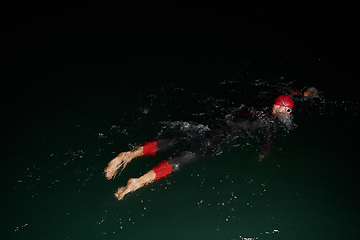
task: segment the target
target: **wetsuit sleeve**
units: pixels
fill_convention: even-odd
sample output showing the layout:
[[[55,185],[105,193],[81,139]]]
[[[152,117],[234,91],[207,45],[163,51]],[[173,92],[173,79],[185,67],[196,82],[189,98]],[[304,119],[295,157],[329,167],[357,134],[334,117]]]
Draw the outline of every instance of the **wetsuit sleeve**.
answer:
[[[246,130],[250,132],[257,131],[260,133],[259,146],[259,151],[265,156],[269,155],[270,151],[270,148],[273,141],[276,130],[276,126],[275,123],[270,116],[265,116],[263,115],[262,119],[257,118],[253,121],[247,121],[245,126],[249,126],[248,130],[247,128]]]
[[[263,144],[262,145],[260,150],[262,155],[267,156],[268,156],[270,152],[270,148],[272,143],[272,140],[264,140]]]
[[[296,95],[297,96],[302,95],[304,94],[300,91],[292,91],[288,94],[291,96],[295,96]]]
[[[271,123],[269,122],[267,123],[257,120],[253,121],[245,121],[238,124],[238,129],[242,131],[239,132],[245,132],[249,133],[250,132],[259,131],[260,135],[261,135],[259,143],[260,152],[265,156],[269,155],[270,151],[270,148],[274,137],[274,133],[275,131]]]
[[[276,128],[273,122],[272,121],[272,125],[270,122],[267,126],[264,127],[264,133],[260,148],[261,153],[265,156],[267,156],[270,154],[270,150],[274,137],[276,130]]]

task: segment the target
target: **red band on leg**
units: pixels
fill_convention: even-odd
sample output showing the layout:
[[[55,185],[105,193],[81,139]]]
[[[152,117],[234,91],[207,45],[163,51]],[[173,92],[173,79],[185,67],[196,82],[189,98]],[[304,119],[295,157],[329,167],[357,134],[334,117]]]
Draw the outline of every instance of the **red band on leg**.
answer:
[[[155,181],[161,178],[166,176],[172,172],[172,166],[166,161],[164,160],[161,162],[152,169],[155,172],[156,176],[154,180]]]
[[[144,156],[155,155],[155,154],[158,150],[156,146],[157,146],[157,141],[150,141],[152,142],[148,142],[143,145],[143,151],[142,156]]]

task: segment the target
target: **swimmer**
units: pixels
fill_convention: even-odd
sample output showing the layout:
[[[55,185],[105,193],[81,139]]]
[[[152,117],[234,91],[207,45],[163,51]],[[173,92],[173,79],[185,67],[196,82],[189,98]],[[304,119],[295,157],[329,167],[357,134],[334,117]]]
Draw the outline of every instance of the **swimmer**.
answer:
[[[244,135],[255,134],[262,136],[260,151],[258,160],[260,161],[268,155],[271,143],[277,130],[281,124],[286,125],[290,125],[292,121],[292,112],[294,105],[294,101],[289,95],[300,95],[306,98],[311,98],[318,95],[318,91],[314,88],[310,88],[303,92],[292,92],[288,95],[280,95],[273,100],[271,107],[259,109],[253,108],[249,108],[247,112],[242,111],[237,114],[233,115],[231,121],[214,128],[210,127],[207,131],[193,140],[184,144],[184,138],[178,137],[167,139],[160,139],[145,143],[141,146],[131,151],[121,153],[110,162],[104,172],[107,179],[109,180],[115,177],[117,173],[121,173],[130,161],[138,157],[154,155],[159,152],[185,145],[187,150],[174,155],[167,159],[161,162],[152,169],[139,178],[130,178],[126,186],[119,188],[115,194],[118,200],[122,200],[125,195],[138,189],[144,186],[167,176],[181,167],[202,157],[210,155],[220,151],[226,144],[235,139]]]

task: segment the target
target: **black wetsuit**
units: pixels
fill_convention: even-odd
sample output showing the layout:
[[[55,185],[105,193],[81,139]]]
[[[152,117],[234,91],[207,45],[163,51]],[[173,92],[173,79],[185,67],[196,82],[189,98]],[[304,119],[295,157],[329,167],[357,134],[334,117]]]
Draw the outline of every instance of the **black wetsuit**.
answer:
[[[179,135],[178,137],[157,140],[156,146],[159,152],[174,148],[179,151],[166,161],[172,166],[172,170],[178,170],[180,167],[201,157],[207,156],[221,152],[225,145],[234,140],[240,137],[250,137],[255,136],[259,137],[260,145],[261,149],[260,150],[263,155],[267,155],[269,151],[269,146],[277,130],[278,125],[278,121],[269,114],[262,111],[251,110],[246,112],[242,111],[232,114],[231,119],[217,124],[218,126],[214,127],[210,126],[207,130],[190,139],[186,136]]]
[[[161,162],[152,169],[156,175],[155,180],[162,178],[174,171],[179,170],[180,167],[201,157],[221,153],[225,145],[238,138],[254,138],[258,141],[261,153],[265,156],[269,153],[269,149],[272,141],[279,127],[284,125],[286,132],[292,128],[291,115],[288,119],[281,115],[281,120],[272,116],[272,112],[274,101],[276,95],[266,92],[262,92],[252,103],[250,108],[240,108],[227,115],[221,120],[218,119],[214,121],[198,125],[194,125],[196,130],[193,129],[190,122],[190,128],[186,127],[182,128],[176,138],[167,138],[147,143],[143,145],[143,156],[153,155],[158,151],[163,151],[171,149],[175,149],[176,152],[168,159]],[[302,92],[296,92],[292,91],[290,95],[295,95],[302,96]],[[249,141],[240,139],[237,141]],[[203,127],[197,128],[201,125]]]

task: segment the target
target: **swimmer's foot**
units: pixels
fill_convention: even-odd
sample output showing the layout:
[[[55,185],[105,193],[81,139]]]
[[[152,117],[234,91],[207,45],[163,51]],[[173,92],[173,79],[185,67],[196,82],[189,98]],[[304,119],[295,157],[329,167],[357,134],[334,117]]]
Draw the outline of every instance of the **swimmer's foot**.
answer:
[[[131,180],[130,178],[126,187],[123,187],[119,188],[115,194],[118,200],[122,200],[125,195],[141,187],[140,185],[139,187],[139,179],[131,178]]]
[[[106,178],[109,180],[115,177],[118,172],[122,172],[126,166],[132,159],[136,157],[141,156],[142,152],[142,147],[141,147],[134,151],[124,152],[121,153],[111,161],[109,163],[107,167],[104,171]]]
[[[128,180],[127,186],[119,188],[115,194],[118,200],[122,200],[125,195],[136,190],[149,183],[153,182],[156,176],[155,172],[151,170],[140,178],[132,178]]]
[[[115,177],[118,172],[118,171],[122,172],[122,171],[131,160],[132,160],[130,152],[124,152],[122,153],[121,153],[116,157],[112,160],[110,161],[107,167],[104,172],[107,179],[109,180]]]

